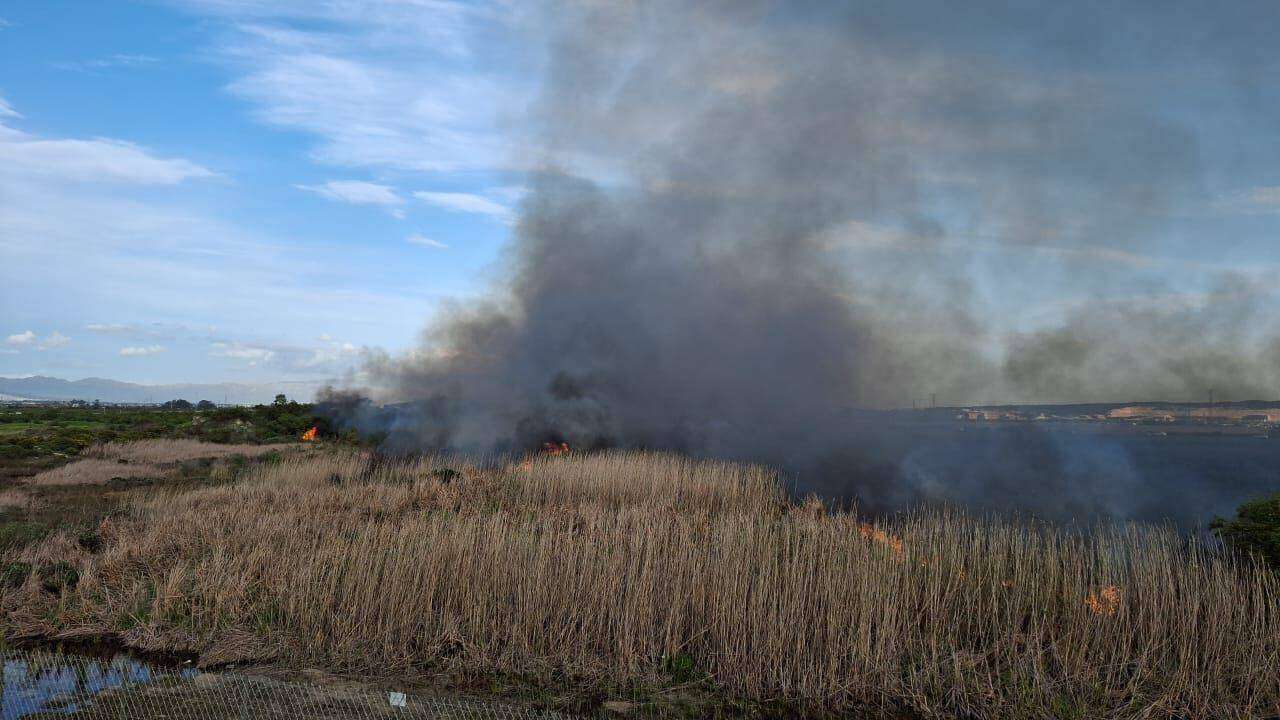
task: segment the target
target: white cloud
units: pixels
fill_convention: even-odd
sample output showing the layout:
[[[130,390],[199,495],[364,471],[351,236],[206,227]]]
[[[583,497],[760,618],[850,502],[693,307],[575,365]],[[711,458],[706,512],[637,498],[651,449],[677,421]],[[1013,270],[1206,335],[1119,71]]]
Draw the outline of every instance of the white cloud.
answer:
[[[152,345],[148,346],[130,346],[119,349],[119,355],[129,357],[147,356],[157,354],[162,352],[166,349],[159,345]]]
[[[24,332],[9,335],[6,340],[6,344],[18,346],[30,345],[37,339],[34,331],[28,330]]]
[[[213,342],[210,356],[247,360],[253,364],[271,361],[276,355],[275,351],[265,347],[247,345],[243,345],[237,342]]]
[[[160,193],[143,184],[69,182],[65,173],[20,173],[0,161],[0,309],[38,302],[41,321],[51,327],[73,327],[81,334],[115,339],[105,353],[117,363],[120,346],[146,347],[156,343],[176,351],[177,343],[196,342],[204,357],[161,372],[174,381],[196,373],[225,373],[227,363],[260,362],[252,358],[233,360],[208,357],[210,340],[235,338],[257,350],[229,347],[229,353],[272,357],[260,381],[338,373],[345,368],[304,367],[298,362],[314,354],[311,346],[290,351],[249,338],[261,327],[279,335],[317,336],[321,331],[385,345],[417,331],[423,312],[456,288],[425,290],[410,281],[386,278],[370,286],[366,278],[376,277],[386,258],[377,252],[355,253],[345,244],[312,243],[300,238],[274,236],[256,226],[239,225],[212,213],[193,182]],[[90,343],[74,342],[51,359],[84,374],[105,372],[103,350]],[[42,336],[33,337],[28,345],[9,345],[4,338],[35,325],[34,320],[14,317],[14,325],[0,335],[0,347],[33,354]],[[8,128],[0,121],[0,145],[43,139]],[[85,308],[93,312],[91,327],[85,327]],[[133,318],[150,318],[148,322],[128,322]],[[146,293],[138,290],[145,278]]]
[[[26,347],[33,346],[40,351],[63,347],[72,342],[70,338],[55,330],[41,340],[33,331],[27,330],[21,333],[11,334],[6,339],[6,344],[17,347]]]
[[[174,185],[189,179],[215,177],[215,173],[186,159],[157,157],[144,148],[125,141],[106,138],[85,139],[41,139],[0,125],[0,175],[8,175],[23,180],[39,178],[59,181],[113,183],[149,185]]]
[[[22,118],[22,116],[2,97],[0,97],[0,117]]]
[[[218,54],[238,75],[228,90],[255,106],[255,115],[263,122],[312,134],[320,140],[312,154],[322,162],[348,166],[440,171],[505,168],[513,156],[495,122],[503,104],[521,105],[520,95],[531,91],[530,83],[519,83],[479,69],[470,47],[473,38],[485,33],[492,43],[495,30],[513,22],[513,7],[504,0],[465,3],[444,1],[351,3],[343,2],[224,0],[184,0],[187,8],[228,21],[233,31],[227,34]]]
[[[46,336],[38,345],[38,349],[43,350],[63,347],[72,342],[70,338],[57,331],[53,331],[50,335]]]
[[[436,249],[448,249],[448,245],[444,243],[424,236],[416,233],[411,235],[407,238],[407,242],[424,247]]]
[[[351,342],[338,342],[327,338],[325,346],[314,349],[309,357],[299,359],[294,362],[299,366],[307,369],[324,367],[333,368],[348,366],[350,361],[362,351]]]
[[[507,206],[485,197],[470,193],[448,192],[434,192],[420,191],[413,193],[415,198],[434,206],[457,212],[479,214],[489,216],[504,222],[510,222],[513,217],[512,210]]]
[[[395,217],[403,217],[403,212],[394,208],[405,202],[390,186],[360,181],[330,181],[318,186],[302,185],[295,185],[296,188],[315,193],[332,200],[352,204],[381,206],[388,208]]]

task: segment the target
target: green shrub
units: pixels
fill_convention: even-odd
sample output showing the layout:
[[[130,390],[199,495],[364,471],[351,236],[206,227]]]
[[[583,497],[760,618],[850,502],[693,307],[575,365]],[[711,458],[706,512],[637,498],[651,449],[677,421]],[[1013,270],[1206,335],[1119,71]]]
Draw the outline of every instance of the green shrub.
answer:
[[[80,533],[77,537],[77,542],[78,546],[90,553],[97,553],[101,548],[102,544],[102,540],[100,536],[96,531],[88,530]]]
[[[1236,518],[1229,520],[1219,518],[1209,526],[1229,545],[1237,549],[1258,554],[1274,569],[1280,572],[1280,492],[1270,496],[1245,503],[1238,508]]]
[[[7,588],[13,589],[22,586],[30,575],[33,567],[27,562],[12,561],[5,564],[0,569],[0,584]]]
[[[0,523],[0,552],[19,549],[41,538],[47,533],[48,529],[38,524],[34,523],[15,521]]]
[[[74,589],[78,582],[79,578],[78,570],[68,562],[58,562],[39,566],[38,575],[42,587],[46,592],[57,593],[65,589]]]

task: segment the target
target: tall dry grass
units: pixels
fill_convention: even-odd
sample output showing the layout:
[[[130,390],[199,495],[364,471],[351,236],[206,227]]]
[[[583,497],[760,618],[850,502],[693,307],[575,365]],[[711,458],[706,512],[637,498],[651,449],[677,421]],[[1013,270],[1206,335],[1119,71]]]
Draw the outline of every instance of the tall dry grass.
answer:
[[[128,442],[113,442],[91,446],[84,451],[81,459],[37,474],[28,481],[32,485],[43,486],[107,484],[112,478],[155,478],[164,476],[178,463],[192,460],[225,458],[233,456],[256,457],[269,453],[299,448],[297,444],[254,445],[250,444],[219,444],[187,439],[154,439]]]
[[[87,457],[58,467],[43,471],[31,477],[27,482],[32,485],[39,486],[94,485],[105,485],[115,477],[128,478],[156,478],[164,475],[166,470],[156,465],[132,463],[122,464],[115,460]]]
[[[94,445],[83,452],[85,457],[113,460],[123,460],[132,463],[166,464],[198,459],[237,456],[253,457],[298,447],[297,443],[261,444],[223,444],[190,439],[149,439],[128,442],[111,442]]]
[[[750,701],[789,701],[793,710],[901,709],[926,717],[1252,718],[1280,713],[1280,583],[1268,570],[1222,557],[1164,527],[1113,527],[1086,534],[942,512],[907,514],[872,528],[850,515],[785,502],[774,476],[759,468],[657,455],[607,454],[538,460],[529,467],[461,467],[435,460],[380,465],[353,455],[302,458],[262,468],[238,484],[152,498],[102,528],[106,549],[91,556],[64,537],[55,537],[27,552],[34,563],[71,560],[82,570],[79,586],[55,599],[32,582],[2,597],[10,623],[35,632],[81,635],[115,631],[151,649],[189,649],[227,658],[228,637],[249,657],[276,654],[344,669],[404,670],[425,665],[519,674],[553,684],[645,686],[678,677]]]

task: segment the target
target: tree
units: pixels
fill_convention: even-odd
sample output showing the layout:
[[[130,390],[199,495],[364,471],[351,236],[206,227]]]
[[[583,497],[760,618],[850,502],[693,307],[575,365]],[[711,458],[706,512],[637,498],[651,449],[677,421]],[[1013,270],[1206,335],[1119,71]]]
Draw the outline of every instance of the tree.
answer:
[[[282,406],[288,404],[288,400],[285,394],[281,393],[276,395],[274,399],[273,404],[277,406]]]
[[[160,406],[164,409],[173,410],[191,410],[193,407],[192,403],[184,399],[175,399],[164,403]]]
[[[1231,546],[1244,550],[1258,553],[1263,558],[1275,569],[1280,570],[1280,492],[1271,496],[1245,503],[1238,508],[1237,515],[1233,520],[1217,519],[1209,526]]]
[[[201,411],[205,411],[212,410],[216,409],[216,405],[212,401],[206,400],[200,400],[196,405],[196,409]]]

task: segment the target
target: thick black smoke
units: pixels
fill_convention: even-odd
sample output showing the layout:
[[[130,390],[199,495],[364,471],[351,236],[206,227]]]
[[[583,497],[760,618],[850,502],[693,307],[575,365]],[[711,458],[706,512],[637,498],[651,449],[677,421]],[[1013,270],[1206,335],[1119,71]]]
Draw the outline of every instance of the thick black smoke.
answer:
[[[1261,91],[1247,81],[1271,41],[1266,3],[1202,11],[1195,3],[1132,3],[1122,12],[1089,3],[1052,4],[1024,12],[1002,3],[672,2],[558,4],[535,30],[548,41],[543,88],[529,115],[521,163],[534,166],[501,286],[487,303],[455,308],[431,326],[419,351],[404,357],[380,356],[365,367],[375,398],[409,403],[396,412],[349,404],[343,414],[390,433],[402,445],[481,452],[522,449],[553,438],[577,445],[663,448],[776,463],[790,469],[806,487],[837,488],[882,508],[927,497],[980,498],[990,487],[934,493],[915,467],[915,451],[878,411],[933,394],[952,401],[1000,397],[1095,399],[1096,392],[1198,397],[1205,383],[1252,392],[1275,386],[1275,363],[1263,353],[1268,337],[1243,324],[1260,315],[1223,295],[1215,310],[1120,308],[1103,317],[1086,308],[1060,326],[1011,332],[983,283],[1022,281],[979,259],[992,247],[1040,253],[1052,261],[1042,281],[1064,287],[1117,282],[1105,258],[1128,258],[1160,242],[1174,209],[1203,194],[1197,134],[1102,70],[1138,73],[1167,62],[1210,66],[1239,78],[1242,99]],[[1067,505],[1097,509],[1093,489],[1063,483],[1060,493],[1090,495]],[[1229,371],[1204,370],[1229,356]]]

